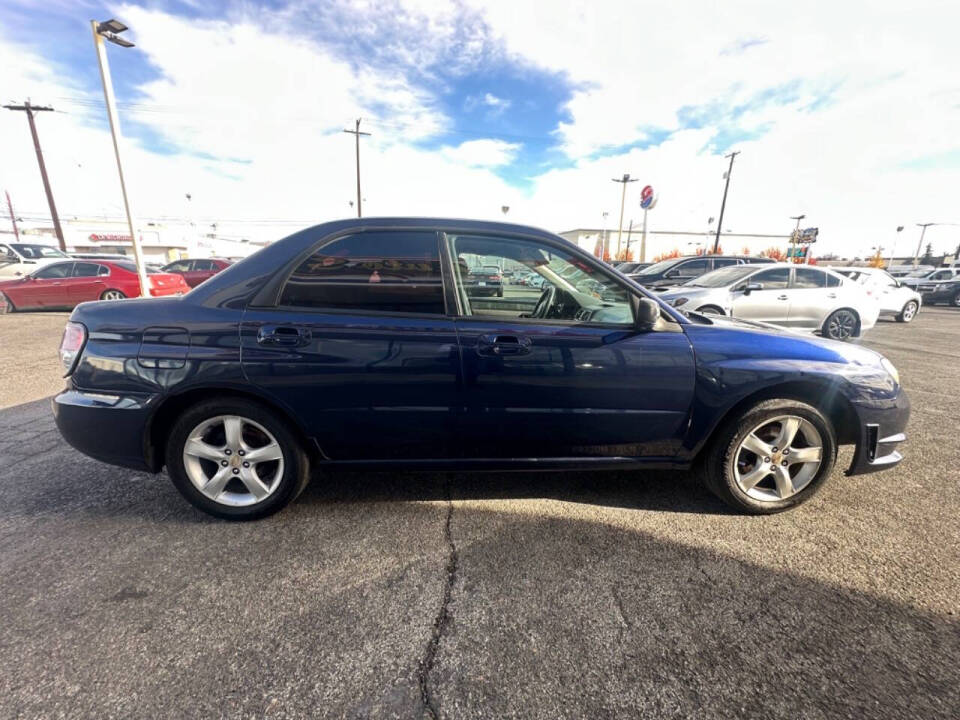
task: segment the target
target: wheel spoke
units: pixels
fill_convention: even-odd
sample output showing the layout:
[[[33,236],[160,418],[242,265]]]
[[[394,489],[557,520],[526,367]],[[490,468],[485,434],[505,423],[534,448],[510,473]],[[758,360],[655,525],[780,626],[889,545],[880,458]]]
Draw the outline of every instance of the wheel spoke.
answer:
[[[222,449],[209,444],[198,438],[190,438],[187,442],[183,451],[189,455],[214,461],[218,461],[222,459],[223,455]]]
[[[229,467],[221,467],[218,471],[202,488],[203,493],[212,499],[216,499],[223,491],[230,479],[232,475]]]
[[[282,452],[278,443],[270,443],[261,447],[252,448],[246,451],[245,459],[252,463],[264,462],[282,459]]]
[[[763,479],[770,474],[771,470],[770,465],[758,464],[754,469],[740,476],[739,483],[745,492],[750,490]]]
[[[787,459],[790,464],[820,462],[822,458],[822,448],[818,446],[816,447],[811,447],[795,449],[791,449],[791,452]]]
[[[240,417],[231,416],[224,418],[224,427],[227,447],[234,451],[240,450],[242,443],[242,421]]]
[[[757,437],[755,433],[750,433],[744,440],[741,446],[744,449],[748,450],[761,458],[770,456],[772,451],[771,446],[764,441]]]
[[[258,500],[269,494],[270,490],[257,476],[253,469],[243,469],[239,476],[241,480],[251,494]]]
[[[773,443],[781,450],[789,447],[792,443],[800,426],[800,419],[795,417],[787,417],[781,423],[781,429],[777,438]]]
[[[774,466],[774,476],[778,493],[781,499],[789,497],[795,492],[792,480],[786,467],[780,466]]]

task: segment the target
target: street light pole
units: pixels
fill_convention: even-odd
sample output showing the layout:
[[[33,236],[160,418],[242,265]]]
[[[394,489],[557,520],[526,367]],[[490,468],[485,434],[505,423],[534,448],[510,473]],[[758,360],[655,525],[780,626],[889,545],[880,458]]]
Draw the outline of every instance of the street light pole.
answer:
[[[104,40],[105,39],[122,47],[133,47],[133,43],[117,36],[128,27],[113,19],[102,23],[92,20],[91,26],[102,82],[123,200],[134,254],[134,258],[140,283],[142,297],[149,297],[150,285],[145,266],[139,237],[136,232],[122,165],[121,152],[122,135],[116,110],[115,99]]]
[[[903,231],[904,226],[897,226],[896,231],[897,235],[895,235],[892,247],[891,248],[890,260],[889,260],[887,269],[889,273],[889,271],[893,264],[894,260],[895,250],[899,233]]]
[[[921,234],[913,260],[913,266],[915,270],[918,266],[920,252],[923,242],[926,230],[930,226],[938,224],[936,223],[931,223],[917,223],[917,226],[922,228]]]
[[[726,174],[726,179],[725,186],[715,239],[713,250],[713,254],[717,254],[719,247],[719,243],[726,202],[734,160],[741,151],[735,151],[726,156],[730,161],[728,170]]]
[[[622,238],[622,230],[625,201],[625,193],[628,182],[629,183],[638,181],[631,178],[629,174],[624,174],[621,179],[613,178],[612,181],[623,184],[622,185],[621,210],[620,211],[618,236],[617,253],[618,255],[620,251]]]

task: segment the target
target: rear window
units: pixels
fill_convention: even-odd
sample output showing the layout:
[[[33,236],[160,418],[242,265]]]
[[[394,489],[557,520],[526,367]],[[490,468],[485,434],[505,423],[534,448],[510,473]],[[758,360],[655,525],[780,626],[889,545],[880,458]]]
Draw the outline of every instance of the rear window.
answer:
[[[297,267],[286,282],[281,293],[280,304],[284,306],[324,309],[354,310],[364,312],[392,312],[444,315],[443,289],[436,233],[430,232],[371,232],[340,237],[324,245]]]

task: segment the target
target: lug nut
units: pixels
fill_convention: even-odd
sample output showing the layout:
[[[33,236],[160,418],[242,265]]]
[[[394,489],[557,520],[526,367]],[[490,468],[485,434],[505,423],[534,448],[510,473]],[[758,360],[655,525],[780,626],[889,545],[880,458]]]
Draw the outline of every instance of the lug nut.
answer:
[[[239,474],[239,469],[235,468],[232,471],[234,475]]]
[[[788,465],[788,464],[786,460],[785,460],[780,464],[785,467]]]
[[[228,449],[227,449],[224,451],[226,456],[227,454],[228,456],[232,454],[232,450]]]
[[[243,456],[245,455],[245,451],[243,450],[239,450],[238,453],[238,455]]]
[[[250,467],[250,463],[245,461],[243,462],[243,466],[244,468],[248,468]]]
[[[782,453],[784,456],[789,455],[790,451],[789,448],[785,448]]]
[[[778,447],[776,446],[774,446],[771,448],[774,453],[778,451]]]
[[[221,463],[222,466],[226,466],[228,465],[228,461],[224,460],[222,460]]]
[[[771,458],[769,457],[764,457],[763,463],[769,463],[771,462]]]

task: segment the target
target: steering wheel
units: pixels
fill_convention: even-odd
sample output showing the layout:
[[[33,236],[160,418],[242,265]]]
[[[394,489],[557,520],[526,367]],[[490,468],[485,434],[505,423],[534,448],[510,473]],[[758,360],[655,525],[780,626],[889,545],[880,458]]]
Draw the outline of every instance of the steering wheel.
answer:
[[[542,293],[530,315],[533,318],[546,318],[547,314],[554,303],[556,296],[557,290],[555,286],[549,285]]]

